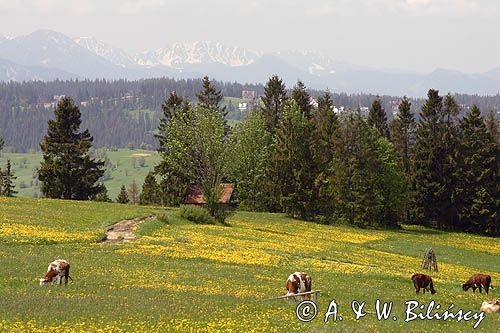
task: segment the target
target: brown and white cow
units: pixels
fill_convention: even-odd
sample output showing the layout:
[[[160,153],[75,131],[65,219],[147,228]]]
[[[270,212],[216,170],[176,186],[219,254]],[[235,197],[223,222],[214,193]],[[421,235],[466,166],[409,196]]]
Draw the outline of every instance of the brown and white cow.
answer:
[[[481,306],[480,311],[487,313],[500,313],[500,301],[498,300],[493,300],[491,301],[483,301],[482,305]]]
[[[306,273],[302,272],[295,272],[288,277],[286,284],[287,294],[285,295],[289,296],[297,294],[306,292],[310,292],[312,287],[312,280],[310,276]]]
[[[419,294],[420,289],[423,289],[423,293],[427,292],[426,291],[426,290],[430,292],[432,295],[436,293],[435,288],[434,290],[432,278],[428,275],[422,274],[415,274],[410,278],[413,282],[417,294]]]
[[[468,289],[472,288],[474,293],[477,287],[478,288],[479,288],[480,293],[482,293],[482,288],[484,288],[487,295],[491,286],[492,290],[493,288],[491,285],[491,277],[490,275],[480,274],[474,274],[467,282],[462,285],[464,291],[468,291]]]
[[[67,260],[58,259],[50,263],[44,277],[40,279],[40,286],[46,285],[57,284],[61,285],[63,276],[65,279],[65,284],[69,283],[68,282],[68,278],[72,280],[69,274],[70,265]]]

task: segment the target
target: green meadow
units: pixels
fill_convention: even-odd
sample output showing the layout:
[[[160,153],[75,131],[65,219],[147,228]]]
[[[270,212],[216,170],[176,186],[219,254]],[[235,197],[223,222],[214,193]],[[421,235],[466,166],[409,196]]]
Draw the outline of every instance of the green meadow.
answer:
[[[500,286],[488,295],[462,291],[461,286],[472,274],[480,272],[491,275],[494,287],[500,280],[500,245],[497,239],[458,233],[447,233],[419,227],[407,226],[398,231],[365,230],[340,226],[327,226],[291,219],[281,214],[238,212],[228,220],[228,225],[196,225],[181,218],[177,209],[88,202],[0,197],[0,331],[13,332],[270,332],[350,332],[355,331],[404,332],[435,331],[448,332],[470,332],[476,321],[460,321],[416,320],[405,323],[405,301],[416,300],[424,305],[434,300],[444,311],[453,303],[455,309],[478,311],[482,300],[499,298]],[[286,294],[285,283],[289,274],[296,271],[307,271],[312,277],[313,289],[320,290],[317,317],[308,323],[301,323],[295,316],[295,303],[282,300],[262,302],[263,299]],[[129,243],[100,243],[105,227],[124,219],[147,216],[152,214],[160,217],[138,226],[135,231],[139,238]],[[419,272],[423,254],[431,246],[438,257],[439,272],[431,272],[437,293],[416,295],[410,278],[412,274]],[[72,282],[67,286],[40,287],[38,282],[53,259],[67,259],[71,264]],[[389,320],[378,321],[374,312],[376,299],[394,303]],[[500,318],[499,314],[489,314],[480,324],[478,330],[488,332],[499,331]],[[338,321],[323,323],[324,314],[333,299],[338,306]],[[365,303],[366,317],[355,320],[351,307],[352,300]],[[122,159],[130,154],[122,152]]]
[[[157,152],[137,149],[126,149],[128,148],[114,149],[105,148],[96,150],[100,153],[104,153],[112,164],[106,167],[106,177],[103,182],[108,190],[108,194],[111,199],[115,199],[119,192],[122,185],[128,186],[134,179],[140,188],[147,174],[159,162],[159,157]],[[17,178],[15,182],[16,186],[17,196],[31,198],[36,196],[40,196],[40,189],[37,179],[36,170],[39,166],[42,159],[42,153],[12,153],[0,152],[0,167],[4,167],[8,159],[11,160],[13,172]]]

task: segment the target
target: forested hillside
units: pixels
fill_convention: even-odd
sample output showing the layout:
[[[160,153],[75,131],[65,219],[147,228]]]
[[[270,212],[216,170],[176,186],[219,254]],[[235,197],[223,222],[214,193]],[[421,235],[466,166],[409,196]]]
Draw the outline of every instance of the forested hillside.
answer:
[[[82,113],[82,128],[88,128],[94,137],[95,147],[130,147],[156,149],[156,141],[152,133],[157,129],[161,113],[161,106],[171,91],[176,91],[178,95],[187,97],[192,100],[202,87],[202,79],[177,80],[165,78],[134,81],[119,80],[115,81],[100,80],[70,81],[7,83],[0,83],[0,131],[5,139],[7,150],[14,152],[25,152],[31,150],[39,150],[39,145],[46,131],[47,121],[52,118],[55,104],[60,95],[71,96],[79,106]],[[333,92],[332,97],[335,105],[353,109],[361,108],[370,106],[377,96],[369,94],[359,94],[351,95]],[[455,100],[462,105],[478,105],[483,113],[493,110],[500,110],[500,96],[485,97],[469,95],[456,95]],[[254,91],[257,98],[263,94],[265,88],[261,85],[215,82],[225,97],[241,98],[244,90]],[[225,98],[228,113],[226,117],[230,120],[241,120],[247,114],[238,110],[238,101],[231,98]],[[393,111],[398,107],[400,98],[393,96],[382,96],[381,100],[390,120]],[[412,99],[412,110],[420,110],[423,99]],[[311,90],[310,95],[316,98],[322,92]]]

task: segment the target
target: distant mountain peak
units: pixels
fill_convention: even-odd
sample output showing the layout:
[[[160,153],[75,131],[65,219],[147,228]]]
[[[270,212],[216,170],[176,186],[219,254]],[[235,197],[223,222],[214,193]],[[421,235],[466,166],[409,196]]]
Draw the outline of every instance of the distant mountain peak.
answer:
[[[219,64],[232,67],[249,65],[253,63],[261,56],[260,52],[255,51],[236,46],[230,46],[222,43],[209,41],[198,41],[194,42],[176,42],[169,45],[167,47],[158,49],[154,51],[148,51],[137,54],[135,57],[137,64],[150,66],[161,65],[181,69],[186,65],[201,64]]]
[[[77,44],[91,52],[99,56],[104,58],[114,64],[123,67],[135,65],[135,63],[132,56],[131,56],[121,49],[99,40],[93,37],[80,37],[73,39]]]

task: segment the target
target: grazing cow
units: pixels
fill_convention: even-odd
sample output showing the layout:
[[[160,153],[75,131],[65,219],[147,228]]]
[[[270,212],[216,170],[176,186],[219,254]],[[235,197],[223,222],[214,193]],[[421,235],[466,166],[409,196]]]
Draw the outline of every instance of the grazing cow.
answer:
[[[68,278],[72,280],[72,279],[69,275],[70,264],[66,260],[58,259],[50,263],[44,277],[40,279],[40,286],[46,285],[50,285],[55,283],[61,285],[63,276],[65,279],[65,284],[69,283],[68,282]]]
[[[463,290],[466,291],[471,288],[473,289],[473,292],[475,292],[476,288],[479,288],[480,293],[482,293],[482,288],[484,288],[487,295],[491,286],[492,290],[493,288],[491,285],[491,277],[490,275],[480,274],[474,274],[467,282],[463,284]]]
[[[433,296],[436,292],[433,286],[433,282],[431,277],[427,275],[423,274],[414,274],[411,278],[413,282],[417,294],[419,294],[420,289],[423,289],[423,293],[427,292],[426,291],[426,290],[430,292]]]
[[[498,300],[493,300],[491,301],[483,301],[482,305],[481,306],[480,311],[487,313],[500,313],[500,301]]]
[[[286,285],[287,293],[286,295],[288,296],[311,291],[312,284],[312,280],[310,276],[306,273],[302,272],[295,272],[289,276]],[[310,295],[309,296],[310,299]]]

